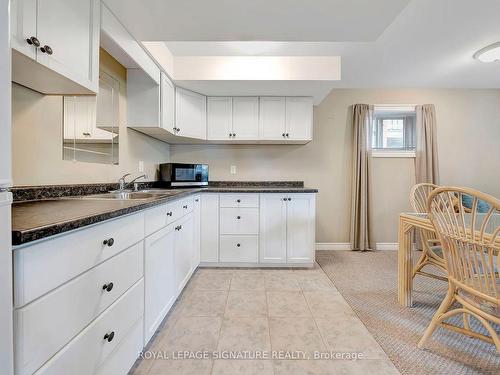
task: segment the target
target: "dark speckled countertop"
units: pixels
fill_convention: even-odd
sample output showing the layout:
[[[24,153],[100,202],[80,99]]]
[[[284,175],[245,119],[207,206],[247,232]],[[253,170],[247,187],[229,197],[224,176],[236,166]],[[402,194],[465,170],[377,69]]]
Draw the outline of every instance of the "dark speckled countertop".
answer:
[[[256,183],[244,185],[233,184],[218,184],[204,188],[174,189],[165,191],[167,195],[157,196],[151,199],[131,200],[83,199],[76,197],[61,196],[56,198],[18,201],[12,205],[12,237],[13,245],[20,245],[89,225],[135,212],[186,196],[201,192],[218,193],[317,193],[318,189],[305,188],[298,185],[279,185],[265,182],[261,184]],[[22,195],[22,190],[18,189],[17,194]],[[83,187],[81,196],[86,194]]]

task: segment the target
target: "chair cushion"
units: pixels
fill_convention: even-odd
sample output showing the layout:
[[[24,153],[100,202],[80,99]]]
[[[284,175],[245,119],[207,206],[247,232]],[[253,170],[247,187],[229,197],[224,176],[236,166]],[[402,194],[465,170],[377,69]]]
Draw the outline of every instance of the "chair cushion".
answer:
[[[465,300],[477,308],[489,314],[500,318],[500,304],[496,304],[489,301],[485,301],[485,300],[469,292],[462,289],[458,289],[458,294]],[[500,280],[497,280],[497,289],[500,290]]]
[[[476,209],[477,213],[487,213],[490,208],[490,205],[486,202],[482,200],[478,199],[477,203],[477,207]],[[462,205],[468,209],[472,209],[472,204],[473,200],[471,196],[463,193],[462,198]]]

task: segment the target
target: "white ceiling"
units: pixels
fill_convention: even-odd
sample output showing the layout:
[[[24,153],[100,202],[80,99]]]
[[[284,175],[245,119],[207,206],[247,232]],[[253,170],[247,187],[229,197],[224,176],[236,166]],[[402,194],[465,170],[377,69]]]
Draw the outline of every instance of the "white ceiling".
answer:
[[[374,41],[407,4],[410,0],[188,0],[104,0],[115,14],[139,40],[156,41],[258,41],[262,40],[283,41]]]
[[[247,7],[252,7],[253,11],[247,10],[248,18],[238,25],[226,20],[233,19],[230,3],[236,3],[243,7],[241,1],[202,1],[206,6],[201,6],[207,19],[225,24],[223,29],[217,25],[210,25],[207,20],[198,23],[198,9],[190,21],[185,23],[185,12],[174,13],[179,6],[170,7],[169,15],[160,22],[157,16],[146,16],[158,12],[160,1],[104,0],[139,40],[171,40],[166,44],[174,56],[222,56],[226,55],[289,56],[341,56],[341,80],[318,82],[306,81],[267,83],[257,82],[182,81],[178,83],[190,89],[208,94],[242,95],[246,93],[265,94],[266,89],[275,91],[266,93],[278,95],[287,90],[313,95],[318,103],[332,88],[500,88],[500,62],[487,64],[474,60],[471,55],[479,49],[500,40],[500,0],[460,0],[360,1],[297,1],[246,1]],[[182,20],[182,28],[189,37],[179,35],[174,42],[168,20],[173,17]],[[300,27],[292,27],[289,22],[295,16],[300,8],[303,21]],[[240,33],[254,30],[262,41],[242,42],[251,38]],[[270,2],[281,5],[281,14],[277,15],[268,10]],[[279,41],[285,37],[276,38],[275,30],[264,26],[272,26],[288,37],[288,42]],[[325,19],[323,12],[328,4],[335,4]],[[260,12],[267,14],[260,23],[253,17]],[[350,15],[334,26],[339,14]],[[357,19],[353,16],[360,5],[364,4]],[[137,17],[127,18],[129,12],[136,12]],[[367,9],[371,15],[368,19],[363,14]],[[197,35],[197,41],[184,41]],[[299,7],[298,3],[307,4],[307,8]],[[282,4],[294,2],[295,7]],[[140,4],[136,10],[131,3]],[[194,4],[192,0],[179,2]]]

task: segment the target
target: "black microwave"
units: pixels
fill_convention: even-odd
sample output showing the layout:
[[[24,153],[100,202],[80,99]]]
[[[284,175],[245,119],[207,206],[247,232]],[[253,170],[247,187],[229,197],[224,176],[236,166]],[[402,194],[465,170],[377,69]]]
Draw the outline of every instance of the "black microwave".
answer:
[[[204,164],[167,163],[160,164],[160,180],[170,186],[176,186],[180,187],[185,186],[208,186],[208,165]]]

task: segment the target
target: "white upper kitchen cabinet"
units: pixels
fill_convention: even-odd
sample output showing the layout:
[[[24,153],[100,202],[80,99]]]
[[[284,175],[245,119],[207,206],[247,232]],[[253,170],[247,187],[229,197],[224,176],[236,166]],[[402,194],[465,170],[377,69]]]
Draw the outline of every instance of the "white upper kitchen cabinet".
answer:
[[[260,97],[260,109],[259,126],[261,139],[266,140],[286,140],[286,97]]]
[[[228,140],[232,139],[233,127],[233,101],[232,97],[207,97],[207,140]]]
[[[286,131],[285,133],[286,139],[293,140],[312,140],[313,110],[313,103],[311,97],[286,97]]]
[[[94,94],[98,92],[99,54],[100,12],[100,0],[11,0],[11,17],[12,29],[11,40],[13,51],[12,80],[20,84],[45,94]]]
[[[233,97],[233,115],[232,126],[233,124],[232,137],[233,140],[259,140],[259,97]]]
[[[176,87],[175,108],[176,135],[186,137],[206,140],[207,129],[206,114],[206,96],[182,88]]]
[[[173,134],[175,131],[175,86],[165,73],[161,72],[161,105],[160,109],[161,113],[161,127],[165,130]]]

